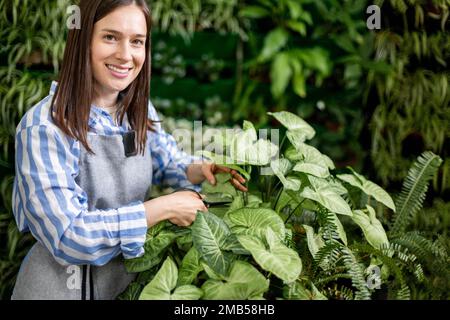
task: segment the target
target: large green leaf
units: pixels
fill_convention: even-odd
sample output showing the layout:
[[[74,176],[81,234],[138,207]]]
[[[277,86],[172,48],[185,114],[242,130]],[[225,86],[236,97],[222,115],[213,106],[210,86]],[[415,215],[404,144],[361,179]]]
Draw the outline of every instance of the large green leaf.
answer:
[[[284,158],[280,158],[275,160],[270,163],[271,168],[276,176],[279,178],[283,185],[285,189],[297,191],[299,190],[301,186],[301,180],[295,177],[285,177],[285,174],[290,170],[292,166],[289,160]]]
[[[330,174],[328,168],[334,168],[334,164],[332,162],[327,156],[322,154],[315,148],[307,145],[303,143],[299,143],[294,146],[302,155],[304,158],[297,162],[293,169],[294,171],[301,172],[316,176],[322,178],[327,178]]]
[[[237,165],[237,162],[231,158],[225,155],[220,155],[204,150],[200,151],[195,153],[197,154],[195,155],[202,156],[209,159],[213,162],[219,165],[221,165],[237,171],[248,181],[250,180],[250,174],[245,171],[244,169]]]
[[[299,145],[303,143],[307,140],[307,134],[304,130],[300,129],[297,129],[293,130],[289,130],[286,132],[286,136],[293,146],[295,146]],[[301,154],[297,152],[298,156],[297,160],[299,160],[303,158]]]
[[[283,244],[272,230],[271,228],[266,228],[265,238],[266,246],[264,242],[257,237],[248,235],[238,235],[239,242],[243,245],[244,248],[251,252],[253,257],[262,268],[274,274],[279,278],[287,282],[295,281],[300,275],[302,268],[302,262],[296,251],[293,250],[287,247]]]
[[[355,210],[352,217],[353,221],[359,225],[362,230],[367,241],[375,248],[379,249],[383,247],[389,247],[389,242],[386,233],[380,221],[376,218],[376,214],[374,209],[368,205],[367,206],[368,215],[362,210]]]
[[[343,181],[349,183],[349,184],[362,190],[366,195],[374,197],[378,201],[382,203],[394,211],[396,210],[395,205],[392,199],[389,194],[378,185],[368,180],[363,176],[359,174],[352,170],[354,174],[338,174],[337,177]]]
[[[188,285],[179,287],[172,293],[177,284],[178,272],[176,265],[170,257],[168,257],[163,264],[161,268],[149,284],[144,287],[139,298],[141,300],[195,300],[200,298],[203,294],[202,290],[194,286]]]
[[[268,114],[274,117],[284,126],[290,131],[298,130],[304,133],[307,139],[311,139],[315,136],[315,131],[308,123],[298,116],[290,112],[286,111],[277,112],[273,113],[268,111]]]
[[[191,284],[196,278],[199,272],[200,272],[204,269],[200,263],[200,255],[196,249],[193,246],[187,253],[184,257],[181,263],[180,269],[179,271],[177,284],[178,286],[187,285]]]
[[[335,169],[334,163],[328,156],[323,154],[318,150],[314,147],[298,141],[297,140],[292,143],[296,150],[303,156],[301,161],[311,164],[315,164],[316,165],[324,168]]]
[[[214,271],[223,275],[226,275],[232,261],[232,255],[228,252],[222,250],[226,246],[227,240],[231,233],[230,229],[224,221],[211,213],[198,212],[196,219],[191,227],[193,243],[200,255],[205,261]]]
[[[285,234],[285,228],[284,223],[280,216],[274,210],[263,208],[242,208],[228,213],[225,217],[224,220],[235,234],[245,234],[257,236],[264,236],[266,228],[271,228],[281,240],[284,240]]]
[[[268,140],[262,139],[256,140],[251,130],[246,130],[235,136],[230,153],[230,155],[234,163],[244,165],[253,165],[262,166],[267,165],[278,152],[278,147],[274,144]]]
[[[182,285],[184,286],[177,287],[171,296],[170,300],[197,300],[201,298],[203,294],[203,291],[195,286],[191,285]]]
[[[280,27],[273,30],[267,35],[264,41],[264,46],[258,58],[258,62],[264,62],[272,58],[280,49],[284,47],[287,42],[289,37],[289,33],[284,29]]]
[[[271,90],[272,94],[275,98],[279,98],[285,91],[287,87],[292,76],[292,70],[290,64],[289,57],[287,53],[282,52],[277,54],[276,55],[271,66],[270,76],[272,81],[271,86]]]
[[[142,272],[150,269],[162,261],[162,254],[165,250],[179,235],[174,232],[166,230],[162,230],[158,235],[149,239],[145,242],[144,247],[145,252],[143,256],[133,259],[125,260],[124,264],[128,272]]]
[[[213,279],[208,280],[203,284],[202,289],[204,293],[203,299],[212,300],[242,300],[247,299],[264,294],[269,289],[269,280],[264,277],[257,269],[247,262],[241,261],[235,261],[232,265],[229,276],[221,280]]]
[[[231,176],[229,173],[219,173],[215,175],[216,181],[216,185],[211,185],[207,179],[202,184],[202,192],[208,195],[208,200],[210,200],[211,196],[210,194],[220,195],[222,199],[221,200],[227,196],[231,196],[233,197],[237,195],[236,188],[232,186],[230,182]]]
[[[319,203],[332,212],[340,214],[352,216],[352,211],[350,207],[346,201],[337,193],[333,187],[329,185],[327,181],[317,178],[311,177],[307,177],[312,183],[311,187],[306,187],[301,191],[300,196],[305,198],[310,199]]]

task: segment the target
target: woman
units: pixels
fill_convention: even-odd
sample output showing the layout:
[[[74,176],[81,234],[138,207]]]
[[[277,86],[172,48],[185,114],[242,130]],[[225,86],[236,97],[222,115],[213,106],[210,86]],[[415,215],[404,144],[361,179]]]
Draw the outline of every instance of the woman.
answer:
[[[144,252],[143,246],[148,228],[165,219],[179,226],[188,226],[195,220],[196,212],[207,210],[197,193],[188,191],[174,193],[143,202],[152,183],[199,190],[199,184],[206,179],[214,184],[216,172],[232,172],[235,188],[245,191],[244,179],[234,171],[209,163],[193,162],[193,158],[178,150],[173,137],[165,133],[157,122],[157,113],[148,99],[150,79],[150,14],[144,0],[82,0],[80,4],[81,28],[69,31],[61,72],[57,83],[53,83],[49,95],[25,114],[16,130],[16,176],[13,195],[13,211],[20,230],[31,232],[37,241],[23,261],[13,293],[12,299],[113,299],[126,288],[136,275],[126,273],[122,260],[141,256]]]

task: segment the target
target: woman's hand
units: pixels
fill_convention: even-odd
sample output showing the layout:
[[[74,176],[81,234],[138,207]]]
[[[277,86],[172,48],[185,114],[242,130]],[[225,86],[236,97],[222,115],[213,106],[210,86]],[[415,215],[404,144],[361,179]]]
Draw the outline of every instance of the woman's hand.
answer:
[[[188,166],[186,173],[188,178],[191,183],[196,184],[202,183],[206,178],[212,186],[216,184],[216,180],[214,175],[218,173],[230,173],[232,177],[230,181],[233,186],[237,189],[244,192],[248,191],[247,187],[243,185],[246,181],[237,171],[226,167],[215,164],[215,163],[204,161],[200,163],[193,163]]]
[[[196,217],[197,211],[208,211],[202,200],[195,192],[187,191],[180,191],[144,202],[144,206],[146,210],[148,228],[164,220],[168,220],[174,224],[181,226],[188,226],[192,224]]]

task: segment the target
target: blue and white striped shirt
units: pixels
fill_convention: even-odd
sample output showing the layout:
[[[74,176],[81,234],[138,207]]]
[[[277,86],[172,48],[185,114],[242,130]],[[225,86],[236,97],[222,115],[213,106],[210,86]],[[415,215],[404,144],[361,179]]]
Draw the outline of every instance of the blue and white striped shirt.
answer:
[[[51,117],[50,106],[57,84],[53,82],[48,96],[26,112],[16,129],[16,154],[15,165],[16,173],[13,190],[13,212],[20,231],[25,232],[30,231],[36,239],[46,247],[61,265],[80,264],[104,265],[121,252],[126,259],[138,257],[144,253],[143,245],[145,241],[147,226],[144,204],[140,201],[128,204],[122,207],[105,210],[88,210],[87,193],[74,181],[79,172],[78,163],[80,152],[80,142],[65,135],[54,123]],[[191,184],[185,175],[186,167],[194,158],[179,150],[173,137],[165,132],[159,123],[154,123],[156,132],[149,132],[146,151],[151,152],[153,169],[153,184],[176,187],[189,187],[199,190],[200,186]],[[111,135],[121,134],[129,128],[125,116],[123,126],[115,125],[110,114],[92,104],[89,119],[90,134]],[[154,106],[149,102],[148,117],[153,120],[159,120]]]

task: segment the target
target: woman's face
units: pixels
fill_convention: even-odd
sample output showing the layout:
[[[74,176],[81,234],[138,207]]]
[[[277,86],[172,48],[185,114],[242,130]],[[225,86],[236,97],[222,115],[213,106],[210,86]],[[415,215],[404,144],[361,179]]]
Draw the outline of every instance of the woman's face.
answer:
[[[106,95],[117,94],[128,87],[131,82],[136,79],[143,65],[146,58],[146,50],[145,45],[147,30],[146,19],[141,9],[137,5],[121,6],[95,23],[91,45],[91,62],[95,85],[95,90],[96,94]]]

